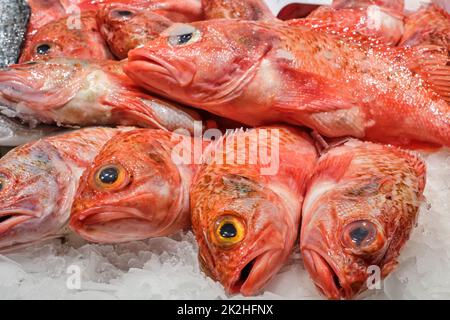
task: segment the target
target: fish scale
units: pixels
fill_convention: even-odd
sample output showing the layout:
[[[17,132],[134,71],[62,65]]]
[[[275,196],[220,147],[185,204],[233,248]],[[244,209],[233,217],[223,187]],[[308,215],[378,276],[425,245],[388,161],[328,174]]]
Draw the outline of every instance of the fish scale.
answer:
[[[22,44],[24,39],[30,14],[30,8],[25,0],[2,0],[0,3],[0,67],[4,67],[17,62]]]

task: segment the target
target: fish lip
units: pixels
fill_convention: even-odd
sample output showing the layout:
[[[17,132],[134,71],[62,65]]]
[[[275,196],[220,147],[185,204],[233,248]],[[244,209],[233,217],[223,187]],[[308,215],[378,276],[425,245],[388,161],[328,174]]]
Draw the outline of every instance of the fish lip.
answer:
[[[336,265],[330,258],[328,255],[315,248],[302,248],[302,254],[305,266],[309,272],[315,284],[328,299],[351,299],[355,294],[350,285],[346,280],[342,273]],[[318,271],[319,268],[322,272],[326,274],[328,281],[318,277],[320,275]]]
[[[261,289],[262,289],[262,285],[266,284],[268,279],[262,283],[258,283],[260,285],[252,286],[253,283],[257,283],[255,279],[256,279],[258,275],[254,270],[258,270],[258,266],[266,262],[267,258],[275,254],[283,251],[283,247],[279,246],[269,246],[256,251],[247,258],[240,266],[236,272],[230,283],[229,289],[230,293],[240,293],[246,296],[250,296],[253,295]],[[246,277],[244,281],[239,280],[244,269],[251,263],[251,269]]]
[[[34,211],[23,209],[10,209],[6,210],[0,210],[0,218],[10,216],[12,216],[6,220],[2,222],[0,222],[0,236],[8,231],[17,225],[23,222],[27,221],[31,219],[36,218],[36,215]]]
[[[131,51],[128,58],[128,65],[132,65],[134,63],[139,63],[140,67],[151,72],[157,73],[165,77],[178,83],[182,87],[186,87],[191,83],[193,79],[193,75],[186,77],[181,76],[180,72],[178,72],[177,68],[172,65],[163,59],[160,58],[153,54],[145,52],[145,49],[136,49]],[[185,70],[184,74],[187,74],[187,70]]]
[[[94,225],[100,222],[109,222],[122,219],[133,218],[147,220],[144,214],[139,210],[134,208],[111,206],[101,206],[97,207],[94,207],[84,211],[76,215],[74,220],[83,225],[88,225],[86,226]],[[104,218],[111,218],[109,219],[104,219],[100,220],[99,217]]]

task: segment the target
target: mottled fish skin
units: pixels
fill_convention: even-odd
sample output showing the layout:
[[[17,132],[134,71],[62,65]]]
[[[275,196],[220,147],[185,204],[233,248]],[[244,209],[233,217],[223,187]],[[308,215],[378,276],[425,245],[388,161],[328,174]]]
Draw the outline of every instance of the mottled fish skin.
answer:
[[[95,128],[89,128],[42,139],[14,149],[0,160],[0,251],[9,251],[38,241],[50,237],[58,235],[68,222],[72,203],[80,177],[84,169],[88,167],[102,146],[116,134],[125,129]]]
[[[113,61],[90,61],[74,59],[56,58],[47,61],[42,60],[30,63],[15,65],[0,71],[0,109],[4,115],[17,117],[32,124],[42,123],[66,126],[117,125],[127,125],[158,128],[169,130],[183,128],[193,131],[194,121],[201,118],[193,111],[180,107],[176,104],[164,101],[143,93],[122,71],[123,62]]]
[[[193,176],[198,166],[203,149],[209,143],[200,139],[154,129],[138,129],[117,135],[106,144],[82,177],[73,206],[70,224],[70,228],[89,241],[101,243],[117,243],[171,235],[190,226],[189,191]],[[174,161],[174,152],[183,145],[187,148],[182,157],[190,156],[185,163]],[[113,175],[113,180],[103,180]]]
[[[229,294],[241,293],[248,296],[258,294],[282,266],[290,254],[298,236],[302,203],[306,185],[317,159],[317,154],[312,141],[305,133],[298,129],[286,127],[255,128],[248,131],[238,130],[225,136],[206,149],[203,158],[203,164],[198,170],[191,188],[191,213],[192,225],[199,247],[199,260],[205,273],[222,284]],[[254,158],[258,152],[272,158],[273,161],[264,160],[260,157]]]
[[[397,259],[417,222],[419,206],[423,198],[426,176],[426,165],[416,154],[393,147],[354,140],[349,140],[344,144],[331,149],[320,158],[308,185],[303,208],[300,245],[305,266],[319,290],[329,299],[351,299],[367,289],[367,281],[374,271],[383,279],[393,271],[397,264]]]
[[[310,127],[328,138],[349,136],[402,145],[407,145],[415,141],[450,146],[450,107],[425,81],[410,70],[410,63],[415,54],[421,55],[420,50],[380,46],[372,48],[351,43],[333,35],[303,27],[290,26],[282,21],[269,21],[213,20],[186,24],[177,24],[164,31],[161,36],[143,47],[132,50],[124,70],[137,84],[150,91],[189,105],[253,126],[282,122]],[[450,88],[445,80],[449,73],[450,67],[435,76],[439,83],[444,81],[444,90]]]
[[[414,12],[407,16],[405,22],[405,30],[399,44],[401,46],[414,46],[428,44],[441,46],[447,49],[450,55],[450,14],[435,4],[430,4],[422,7],[416,12]]]
[[[27,28],[27,24],[30,16],[30,9],[25,0],[2,0],[0,3],[0,68],[7,66],[14,63],[17,63],[25,36]]]
[[[86,11],[80,14],[79,20],[73,21],[66,17],[49,23],[39,29],[28,41],[22,52],[19,62],[21,63],[43,59],[48,59],[61,57],[82,59],[101,60],[114,59],[105,41],[98,30],[96,18],[96,11]]]
[[[255,21],[266,20],[271,20],[276,18],[267,5],[264,0],[202,0],[202,4],[204,13],[204,20],[221,19],[235,19]]]
[[[47,136],[56,134],[61,133],[62,129],[54,126],[40,126],[33,128],[25,124],[21,124],[18,120],[4,116],[5,115],[0,115],[0,147],[13,147],[17,146],[22,145],[29,142],[34,141]]]

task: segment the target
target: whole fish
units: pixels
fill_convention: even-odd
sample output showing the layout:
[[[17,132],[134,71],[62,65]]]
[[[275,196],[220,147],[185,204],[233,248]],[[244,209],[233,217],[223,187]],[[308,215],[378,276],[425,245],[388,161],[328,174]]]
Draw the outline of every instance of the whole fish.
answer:
[[[0,68],[10,65],[10,64],[17,63],[24,38],[26,33],[28,20],[30,15],[30,9],[25,0],[2,0],[0,3]]]
[[[106,144],[82,177],[73,206],[70,227],[84,238],[90,241],[102,243],[116,243],[170,235],[190,226],[189,201],[189,190],[193,176],[202,154],[203,142],[199,139],[155,129],[139,129],[117,135]],[[186,151],[183,157],[190,156],[184,161],[177,161],[173,154],[177,149]]]
[[[398,144],[407,144],[417,141],[450,146],[450,128],[449,105],[437,95],[421,77],[416,76],[409,69],[410,60],[415,60],[425,52],[403,48],[399,49],[381,46],[372,48],[356,45],[332,35],[302,27],[290,26],[283,22],[224,20],[215,20],[184,24],[177,24],[164,31],[161,36],[143,47],[132,50],[124,70],[137,84],[150,91],[198,108],[253,126],[281,122],[307,126],[328,137],[350,136]],[[450,65],[436,76],[436,81],[443,81],[450,73]]]
[[[350,140],[343,145],[333,148],[320,158],[307,189],[303,210],[300,245],[305,266],[319,290],[330,299],[352,298],[366,289],[369,282],[376,279],[368,279],[375,274],[380,276],[379,280],[384,279],[396,266],[400,250],[408,239],[417,219],[418,211],[425,184],[426,170],[424,162],[414,154],[389,146]]]
[[[20,58],[20,62],[35,61],[35,60],[62,57],[84,59],[105,60],[114,58],[113,57],[106,43],[98,30],[95,11],[87,11],[82,13],[78,20],[71,20],[66,17],[49,23],[39,29],[27,42]]]
[[[85,168],[89,165],[103,144],[121,130],[105,128],[89,128],[36,141],[14,149],[0,160],[0,251],[6,251],[30,244],[46,238],[56,237],[61,234],[69,219],[70,211],[80,176]]]
[[[35,128],[31,128],[27,125],[22,124],[15,119],[0,115],[0,147],[10,147],[17,146],[33,141],[37,140],[41,138],[61,132],[62,131],[58,127],[50,126],[39,126]]]
[[[31,124],[42,123],[70,126],[113,125],[130,125],[160,128],[171,130],[179,128],[193,129],[194,120],[199,119],[196,113],[182,108],[175,104],[154,98],[141,92],[122,71],[123,62],[109,61],[100,61],[96,62],[74,59],[55,58],[51,60],[15,65],[0,71],[0,111],[9,116],[15,116]]]
[[[289,256],[297,238],[300,221],[301,209],[306,183],[318,157],[311,139],[299,130],[286,127],[268,127],[246,131],[239,130],[228,134],[215,142],[205,150],[202,166],[198,170],[191,188],[191,211],[192,225],[199,247],[199,260],[205,273],[221,283],[229,294],[239,293],[250,295],[257,294],[278,271]]]
[[[450,52],[450,14],[435,4],[431,4],[422,7],[416,12],[414,12],[407,16],[405,22],[405,30],[399,44],[401,46],[414,46],[426,44],[437,45],[444,47]]]
[[[275,17],[267,5],[264,0],[202,0],[202,4],[204,13],[204,20],[221,19],[231,19],[252,20],[256,21],[263,20],[268,20],[275,19]]]

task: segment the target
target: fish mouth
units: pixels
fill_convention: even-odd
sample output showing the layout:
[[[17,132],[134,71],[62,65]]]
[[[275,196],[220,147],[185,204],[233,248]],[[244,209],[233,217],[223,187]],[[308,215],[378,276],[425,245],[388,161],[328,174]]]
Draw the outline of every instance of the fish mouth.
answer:
[[[143,82],[150,87],[154,87],[154,83],[158,83],[158,76],[170,82],[174,82],[181,87],[185,87],[192,83],[195,73],[194,68],[190,67],[190,64],[182,62],[180,68],[177,67],[153,54],[149,53],[144,48],[132,50],[128,57],[129,61],[127,65],[125,65],[124,70],[131,78],[136,78],[139,82]]]
[[[31,219],[35,218],[35,213],[31,211],[22,209],[15,210],[6,210],[0,211],[0,235],[4,234],[16,226],[22,223]]]
[[[106,206],[108,207],[99,207],[91,208],[79,214],[74,215],[70,222],[70,226],[84,238],[90,241],[100,243],[114,243],[145,239],[149,237],[155,232],[155,227],[148,227],[148,220],[147,216],[137,209],[124,207]],[[142,228],[138,228],[135,226],[142,226]]]
[[[229,292],[233,294],[240,293],[246,296],[251,296],[257,294],[278,270],[276,261],[283,256],[283,250],[278,248],[274,249],[270,248],[257,252],[249,257],[242,265],[233,278],[229,287]],[[282,267],[280,263],[278,267]]]
[[[357,294],[347,282],[342,274],[336,266],[327,255],[319,253],[318,251],[311,249],[303,249],[302,253],[304,264],[319,291],[329,299],[337,300],[338,299],[350,299]]]

